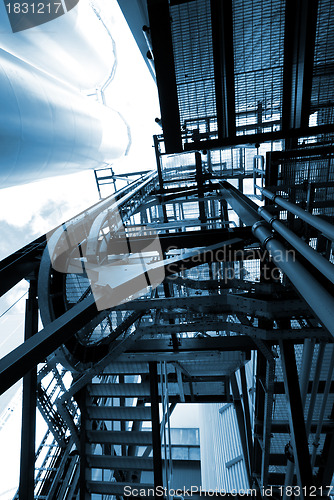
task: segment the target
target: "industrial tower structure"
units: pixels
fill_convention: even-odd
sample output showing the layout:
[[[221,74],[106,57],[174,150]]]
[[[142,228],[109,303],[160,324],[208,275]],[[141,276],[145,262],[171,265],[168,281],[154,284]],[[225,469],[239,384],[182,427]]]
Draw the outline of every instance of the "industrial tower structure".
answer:
[[[153,172],[139,172],[133,181],[69,221],[1,262],[0,290],[2,295],[24,277],[31,283],[26,313],[26,342],[0,361],[0,387],[2,393],[23,376],[23,421],[19,499],[126,498],[126,487],[142,490],[148,497],[154,486],[172,486],[169,420],[176,403],[234,403],[248,484],[261,497],[265,488],[272,487],[272,496],[329,497],[334,467],[334,360],[333,227],[334,177],[333,121],[334,91],[334,2],[330,0],[132,0],[118,1],[143,53],[154,65],[160,100],[163,135],[153,138],[158,168]],[[35,478],[35,412],[36,404],[50,427],[37,453]],[[38,312],[44,327],[38,332]]]

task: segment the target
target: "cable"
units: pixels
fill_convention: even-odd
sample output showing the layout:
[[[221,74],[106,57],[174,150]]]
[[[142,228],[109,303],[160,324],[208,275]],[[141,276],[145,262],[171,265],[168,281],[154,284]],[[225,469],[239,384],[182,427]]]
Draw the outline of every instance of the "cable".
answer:
[[[5,311],[0,315],[0,319],[16,305],[24,296],[28,294],[28,289],[24,294]]]

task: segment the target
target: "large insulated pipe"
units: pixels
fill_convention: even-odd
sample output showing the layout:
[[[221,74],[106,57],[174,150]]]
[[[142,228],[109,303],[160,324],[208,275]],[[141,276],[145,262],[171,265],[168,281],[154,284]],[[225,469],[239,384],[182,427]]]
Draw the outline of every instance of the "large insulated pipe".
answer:
[[[274,263],[284,272],[330,333],[334,336],[334,324],[333,319],[334,303],[334,299],[310,273],[305,268],[299,261],[295,259],[279,241],[275,239],[267,223],[261,220],[254,224],[252,228],[253,234],[260,242],[264,248],[268,250]]]
[[[274,230],[281,235],[302,255],[312,264],[329,280],[334,284],[334,265],[332,264],[307,244],[292,231],[285,226],[281,221],[279,221],[277,216],[274,216],[261,206],[258,210],[259,214],[270,224]]]
[[[0,16],[1,48],[40,69],[80,89],[94,89],[102,84],[109,74],[114,62],[114,51],[113,42],[103,25],[92,9],[87,0],[80,0],[75,7],[56,18],[44,24],[13,33],[8,17],[5,4],[14,9],[14,2],[0,2]],[[41,3],[37,5],[29,2],[26,7],[19,3],[19,10],[27,8],[29,15],[34,7],[40,10],[41,14],[36,13],[31,21],[38,19],[44,11],[43,19],[47,18],[48,9],[58,8],[63,9],[69,2],[60,2],[53,4]]]
[[[334,242],[334,226],[326,221],[314,215],[313,215],[302,209],[293,203],[286,200],[280,196],[276,195],[267,189],[262,187],[261,191],[264,196],[272,201],[276,204],[292,213],[313,227],[317,229],[321,232],[328,238]]]
[[[124,154],[128,143],[128,137],[126,125],[117,113],[80,94],[72,87],[63,83],[47,74],[18,59],[5,51],[0,50],[0,90],[1,94],[0,125],[1,132],[0,147],[0,188],[32,181],[41,178],[73,172],[85,168],[96,168]]]

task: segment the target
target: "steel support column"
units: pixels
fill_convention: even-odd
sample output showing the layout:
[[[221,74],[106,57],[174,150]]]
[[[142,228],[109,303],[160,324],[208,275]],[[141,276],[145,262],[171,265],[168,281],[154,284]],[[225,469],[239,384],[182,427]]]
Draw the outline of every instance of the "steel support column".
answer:
[[[150,384],[151,413],[152,427],[153,451],[154,486],[156,488],[163,485],[162,467],[161,446],[160,426],[159,405],[158,373],[157,372],[157,362],[149,362]]]
[[[205,208],[204,194],[203,183],[203,176],[202,163],[201,154],[198,152],[196,152],[195,155],[196,174],[196,178],[198,189],[198,193],[199,215],[199,219],[201,223],[205,223],[207,220]]]
[[[331,484],[334,472],[334,431],[329,431],[326,436],[321,457],[321,461],[317,476],[318,483],[324,488],[326,494],[330,495],[329,490],[327,493],[326,488]],[[334,405],[333,405],[330,417],[332,421],[334,419]]]
[[[217,114],[218,136],[221,139],[225,137],[232,137],[236,135],[235,108],[234,60],[233,47],[233,29],[232,0],[211,0],[211,18],[214,66],[215,89]]]
[[[247,433],[246,420],[239,390],[237,382],[235,373],[233,373],[230,379],[234,406],[236,413],[241,442],[244,457],[246,468],[249,485],[251,487],[251,468],[249,442],[249,437]]]
[[[86,437],[87,415],[87,399],[87,390],[85,385],[78,393],[77,396],[78,402],[80,409],[81,414],[80,431],[80,465],[79,488],[79,500],[90,500],[91,496],[86,487],[86,482],[87,478],[86,475],[88,471],[87,464],[87,449],[86,449],[88,445]]]
[[[318,0],[286,0],[284,55],[283,92],[282,129],[285,130],[304,127],[308,127],[310,108],[314,53],[317,17],[317,10]]]
[[[294,349],[294,345],[288,341],[279,341],[283,375],[284,380],[285,392],[288,399],[290,430],[292,436],[294,457],[296,468],[298,483],[301,488],[306,487],[306,492],[312,484],[312,470],[309,452],[303,409]],[[304,499],[307,495],[303,494]]]
[[[36,415],[37,391],[37,367],[33,367],[24,377],[23,382],[22,422],[21,439],[20,472],[19,497],[26,500],[34,500],[34,494],[35,451]],[[38,332],[38,313],[37,290],[37,281],[35,277],[30,282],[29,296],[26,302],[25,325],[25,341]]]
[[[168,0],[147,0],[150,27],[150,31],[152,43],[154,60],[159,97],[166,152],[173,153],[182,151],[181,131],[177,91],[173,49],[169,5]]]
[[[253,463],[252,465],[253,457],[253,450],[252,431],[249,402],[248,395],[246,375],[245,367],[244,365],[240,367],[240,375],[242,391],[243,405],[244,409],[245,423],[247,442],[249,458],[250,470],[253,471]]]

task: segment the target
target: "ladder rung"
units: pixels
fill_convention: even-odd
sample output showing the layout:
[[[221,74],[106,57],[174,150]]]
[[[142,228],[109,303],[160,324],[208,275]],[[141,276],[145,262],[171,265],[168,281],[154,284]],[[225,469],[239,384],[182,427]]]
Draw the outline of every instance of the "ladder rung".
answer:
[[[113,363],[109,365],[103,370],[102,374],[107,375],[132,375],[145,373],[149,373],[149,368],[148,363],[133,363],[122,362],[118,363]]]
[[[121,420],[130,421],[137,420],[141,421],[146,420],[151,420],[151,407],[119,407],[97,406],[87,406],[88,418],[92,419],[103,420]]]
[[[88,465],[93,468],[98,468],[114,470],[153,470],[153,459],[149,458],[120,456],[91,455],[90,455],[87,456]]]
[[[94,481],[87,481],[87,488],[90,493],[108,494],[115,495],[124,495],[124,487],[131,487],[131,490],[135,489],[149,491],[147,490],[151,490],[150,494],[151,498],[154,493],[154,486],[149,484],[142,483],[125,483]],[[137,498],[143,498],[142,495]]]
[[[137,397],[141,396],[150,397],[150,389],[149,384],[145,383],[113,383],[96,383],[88,385],[88,391],[91,396],[112,397]]]
[[[148,431],[87,431],[87,438],[90,443],[97,443],[104,444],[108,443],[117,445],[121,444],[138,445],[152,445],[152,432]]]

